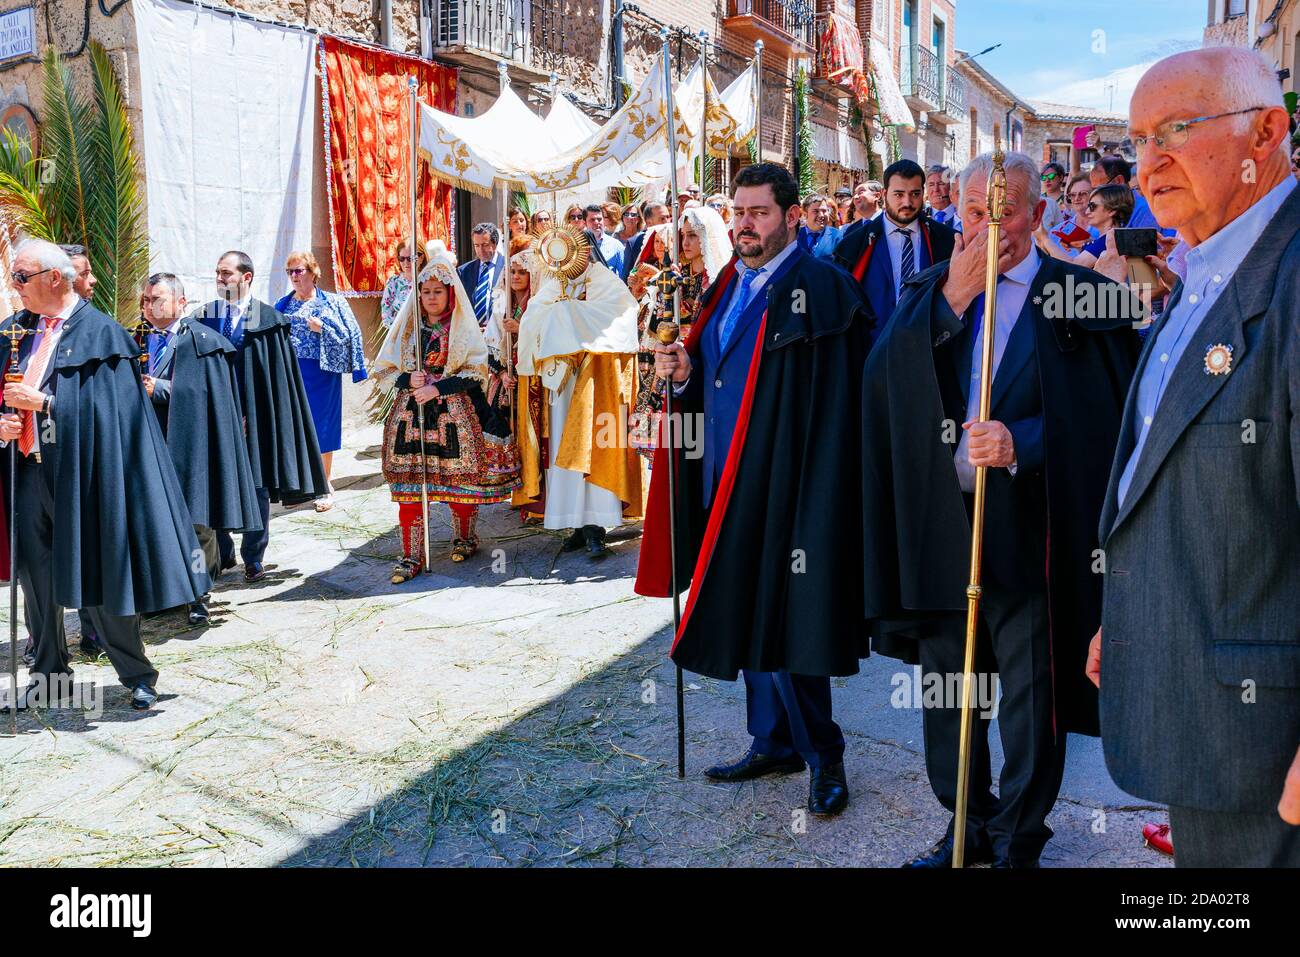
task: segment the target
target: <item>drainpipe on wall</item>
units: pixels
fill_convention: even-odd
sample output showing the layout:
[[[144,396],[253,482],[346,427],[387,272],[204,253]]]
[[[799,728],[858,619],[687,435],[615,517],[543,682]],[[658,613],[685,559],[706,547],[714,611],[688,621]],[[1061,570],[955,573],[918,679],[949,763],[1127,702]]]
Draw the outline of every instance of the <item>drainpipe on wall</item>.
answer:
[[[616,0],[616,7],[613,15],[612,28],[613,66],[613,93],[612,100],[615,111],[622,106],[624,101],[624,90],[623,85],[625,77],[624,50],[624,5],[623,0]]]
[[[380,22],[380,45],[393,50],[393,21],[392,0],[379,0]]]

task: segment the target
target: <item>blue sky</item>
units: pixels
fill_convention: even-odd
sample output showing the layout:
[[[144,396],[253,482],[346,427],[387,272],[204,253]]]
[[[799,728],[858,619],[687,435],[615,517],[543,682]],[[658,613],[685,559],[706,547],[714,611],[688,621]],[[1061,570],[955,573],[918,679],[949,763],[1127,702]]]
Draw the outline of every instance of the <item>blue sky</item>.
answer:
[[[972,54],[998,42],[1003,46],[977,59],[988,70],[1022,97],[1127,113],[1128,100],[1141,73],[1152,62],[1177,51],[1199,46],[1206,16],[1205,0],[957,0],[956,46]]]

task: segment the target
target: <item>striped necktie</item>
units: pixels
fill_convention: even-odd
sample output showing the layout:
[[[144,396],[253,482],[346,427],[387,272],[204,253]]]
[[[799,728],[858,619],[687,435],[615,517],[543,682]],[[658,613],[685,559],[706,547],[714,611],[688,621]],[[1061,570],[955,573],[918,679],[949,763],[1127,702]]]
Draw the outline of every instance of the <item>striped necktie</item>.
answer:
[[[916,274],[915,255],[915,249],[910,229],[898,229],[897,232],[901,234],[903,238],[900,267],[900,287]]]
[[[55,317],[42,317],[42,338],[36,352],[29,361],[23,377],[23,383],[39,390],[49,358],[57,338],[57,331],[63,319]],[[19,439],[19,449],[24,456],[30,456],[35,448],[36,440],[34,413],[29,410],[22,410],[22,427]]]
[[[491,292],[491,263],[481,263],[479,276],[474,296],[473,306],[476,317],[480,326],[485,328],[490,314]]]

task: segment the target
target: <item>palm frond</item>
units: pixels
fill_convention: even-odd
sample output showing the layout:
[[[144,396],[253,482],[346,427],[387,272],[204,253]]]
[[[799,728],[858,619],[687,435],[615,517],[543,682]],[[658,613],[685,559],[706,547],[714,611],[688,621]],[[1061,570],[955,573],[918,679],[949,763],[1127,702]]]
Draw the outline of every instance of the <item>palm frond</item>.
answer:
[[[42,127],[42,197],[47,219],[59,242],[90,245],[90,231],[87,193],[95,179],[90,141],[93,108],[77,90],[70,72],[52,46],[46,49],[43,61],[43,85],[45,117]]]
[[[138,312],[137,296],[148,270],[149,248],[139,181],[138,164],[128,112],[108,54],[98,42],[88,44],[93,76],[94,110],[88,138],[95,177],[86,190],[87,246],[99,282],[95,290],[95,306],[122,321],[132,321]]]
[[[42,197],[41,171],[44,166],[33,155],[30,141],[25,137],[21,137],[8,128],[0,128],[0,217],[10,226],[30,236],[48,239],[52,238],[52,231],[45,213]]]

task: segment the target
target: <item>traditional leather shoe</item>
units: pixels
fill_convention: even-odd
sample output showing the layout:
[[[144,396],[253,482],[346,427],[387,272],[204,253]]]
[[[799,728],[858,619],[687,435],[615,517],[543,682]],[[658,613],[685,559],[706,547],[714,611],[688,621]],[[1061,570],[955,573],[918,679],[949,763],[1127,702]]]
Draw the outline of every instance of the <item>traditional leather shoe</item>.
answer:
[[[562,543],[562,552],[568,552],[576,551],[584,547],[586,540],[584,529],[580,527],[575,529]]]
[[[106,650],[97,635],[83,636],[80,638],[79,647],[80,651],[85,655],[93,659],[105,654]]]
[[[155,689],[147,684],[142,682],[132,690],[131,701],[132,708],[136,710],[148,710],[157,702],[158,696]]]
[[[808,807],[810,812],[816,815],[830,816],[840,813],[848,803],[848,793],[844,766],[842,762],[823,768],[811,768]]]
[[[264,579],[266,575],[263,565],[260,563],[248,563],[245,565],[244,578],[247,583],[253,583]]]
[[[1016,861],[999,855],[995,857],[990,866],[993,869],[1036,869],[1040,868],[1039,860],[1036,858],[1030,861]]]
[[[1174,855],[1170,825],[1166,824],[1160,824],[1148,823],[1143,826],[1143,834],[1144,844],[1168,855]]]
[[[928,868],[935,869],[952,867],[954,849],[952,835],[946,835],[926,852],[909,861],[903,866],[909,868]],[[965,850],[965,865],[990,864],[994,859],[991,849],[986,845],[968,846]]]
[[[704,771],[705,775],[713,780],[724,781],[742,781],[754,779],[770,774],[785,774],[796,773],[805,769],[805,763],[797,754],[786,757],[777,757],[760,753],[751,749],[737,762],[727,765],[712,766]]]
[[[24,644],[21,655],[22,660],[27,667],[30,668],[35,664],[34,647],[34,641],[29,637]]]
[[[609,554],[609,550],[605,543],[605,530],[598,526],[585,526],[583,530],[587,551],[590,559],[600,559]]]
[[[188,620],[191,625],[199,625],[208,623],[210,619],[210,612],[203,600],[199,600],[189,605],[188,612]]]

